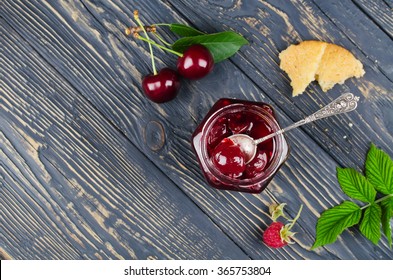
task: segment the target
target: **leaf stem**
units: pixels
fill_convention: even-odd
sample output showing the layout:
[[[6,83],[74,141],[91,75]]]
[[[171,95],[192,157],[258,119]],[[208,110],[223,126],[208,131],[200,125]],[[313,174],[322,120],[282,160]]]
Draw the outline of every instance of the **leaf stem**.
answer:
[[[390,194],[385,196],[381,198],[380,198],[374,202],[376,204],[381,202],[391,197],[393,197],[393,194]],[[368,204],[360,208],[362,210],[363,210],[371,205],[371,203]]]
[[[146,30],[143,25],[139,18],[139,14],[137,10],[135,10],[134,13],[134,18],[143,31],[145,35],[148,40],[147,42],[148,42],[150,54],[153,71],[153,74],[156,75],[157,75],[157,71],[156,69],[154,57],[153,50],[151,45],[152,45],[150,41],[151,41],[146,31]]]
[[[153,25],[157,26],[169,26],[172,24],[164,23],[158,23]]]
[[[363,210],[367,208],[372,204],[370,203],[369,203],[364,206],[359,209],[362,210]]]
[[[387,195],[375,201],[375,203],[378,203],[383,201],[391,197],[393,197],[393,194],[388,194],[390,195]]]
[[[138,36],[135,38],[137,38],[143,41],[150,43],[150,44],[162,49],[178,56],[181,57],[183,56],[183,54],[179,52],[177,52],[173,50],[158,44],[155,42],[149,39],[142,36]]]

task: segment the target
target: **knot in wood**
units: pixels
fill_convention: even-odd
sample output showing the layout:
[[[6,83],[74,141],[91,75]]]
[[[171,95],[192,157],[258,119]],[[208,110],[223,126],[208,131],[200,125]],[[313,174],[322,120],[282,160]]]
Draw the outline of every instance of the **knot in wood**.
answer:
[[[157,151],[161,149],[164,146],[165,142],[165,131],[163,126],[160,122],[156,121],[149,121],[146,125],[144,129],[144,141],[147,146],[153,151]]]

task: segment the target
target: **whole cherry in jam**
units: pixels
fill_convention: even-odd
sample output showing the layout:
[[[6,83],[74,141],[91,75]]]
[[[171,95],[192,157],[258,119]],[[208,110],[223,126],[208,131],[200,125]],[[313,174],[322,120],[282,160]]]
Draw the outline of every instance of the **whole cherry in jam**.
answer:
[[[234,114],[230,114],[227,118],[228,126],[232,133],[234,134],[238,134],[249,133],[253,126],[253,122],[249,120],[252,119],[248,114],[242,113],[232,113]]]
[[[233,178],[237,178],[241,177],[246,167],[244,155],[240,149],[240,147],[228,138],[224,138],[214,149],[212,152],[212,159],[213,163],[220,172],[228,176]]]
[[[255,139],[258,139],[268,135],[274,132],[270,126],[266,124],[264,120],[257,117],[256,118],[253,124],[254,124],[249,133],[246,133]],[[270,159],[272,155],[275,148],[274,147],[274,143],[273,139],[269,139],[263,142],[264,143],[259,144],[258,149],[262,149],[268,154],[268,158]]]
[[[177,67],[179,74],[188,79],[194,80],[199,79],[204,77],[212,71],[214,64],[214,60],[212,55],[206,47],[202,45],[192,45],[184,51],[183,55],[178,58]]]
[[[267,165],[270,160],[270,156],[271,158],[270,152],[262,149],[258,149],[256,154],[253,160],[246,165],[246,168],[244,173],[245,177],[250,178],[251,178],[255,177],[263,172],[267,166]]]
[[[143,78],[142,85],[145,94],[148,98],[154,102],[158,103],[162,103],[167,102],[175,98],[177,94],[180,87],[180,83],[178,75],[175,71],[169,68],[164,68],[155,75],[148,75]]]
[[[213,127],[212,127],[207,139],[208,143],[208,150],[210,155],[210,151],[211,153],[212,148],[214,148],[220,143],[222,139],[227,137],[231,135],[232,134],[228,127],[227,120],[226,118],[222,118],[218,120],[217,121]]]
[[[255,139],[261,138],[272,133],[273,132],[272,128],[268,125],[267,125],[265,120],[264,119],[257,116],[254,116],[253,123],[253,125],[250,130],[248,134],[254,138]],[[264,146],[265,145],[267,144],[265,143],[272,142],[268,140],[264,142]]]

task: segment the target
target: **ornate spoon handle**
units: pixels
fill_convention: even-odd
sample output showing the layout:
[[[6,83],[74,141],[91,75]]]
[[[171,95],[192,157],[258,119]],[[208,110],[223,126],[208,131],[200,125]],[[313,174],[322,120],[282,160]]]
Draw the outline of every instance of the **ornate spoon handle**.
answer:
[[[299,126],[312,122],[316,120],[332,116],[352,111],[357,108],[357,102],[359,101],[359,97],[355,97],[352,93],[345,93],[321,109],[309,116],[304,119],[297,122],[283,129],[279,130],[272,134],[266,136],[262,138],[255,140],[255,144],[257,145],[262,142],[276,136],[288,131]]]

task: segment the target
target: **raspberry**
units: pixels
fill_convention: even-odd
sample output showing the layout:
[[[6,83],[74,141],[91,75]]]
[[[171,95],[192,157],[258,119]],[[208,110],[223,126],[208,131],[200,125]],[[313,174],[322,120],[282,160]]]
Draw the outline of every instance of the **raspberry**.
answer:
[[[284,216],[282,212],[285,205],[285,203],[278,205],[273,205],[270,210],[274,212],[277,211],[282,213],[276,213],[278,216],[273,218],[274,222],[264,231],[263,236],[263,242],[268,246],[272,248],[280,248],[290,243],[294,243],[291,239],[296,233],[290,231],[299,217],[303,207],[303,205],[301,205],[299,210],[296,216],[293,220],[289,220],[289,223],[285,225],[282,223],[274,220],[280,216]]]
[[[275,248],[279,248],[284,246],[288,244],[288,242],[284,240],[281,236],[281,230],[285,227],[283,226],[285,225],[280,222],[274,222],[264,231],[263,238],[264,243],[270,247]]]

